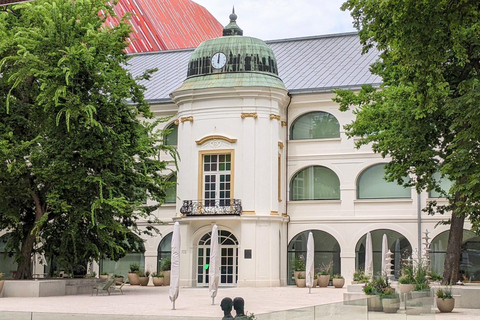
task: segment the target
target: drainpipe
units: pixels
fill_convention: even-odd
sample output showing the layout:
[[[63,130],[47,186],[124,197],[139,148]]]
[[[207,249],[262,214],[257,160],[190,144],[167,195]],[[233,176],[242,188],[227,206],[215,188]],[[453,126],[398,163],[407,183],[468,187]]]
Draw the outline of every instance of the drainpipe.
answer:
[[[286,128],[285,151],[285,195],[284,199],[285,203],[285,213],[288,218],[287,223],[286,233],[287,243],[287,251],[286,260],[287,264],[286,275],[286,285],[288,285],[289,278],[288,269],[288,247],[289,243],[288,240],[289,236],[289,232],[288,226],[289,228],[290,219],[288,215],[288,202],[289,196],[288,198],[289,193],[288,191],[289,187],[288,180],[288,158],[289,142],[288,144],[289,138],[289,107],[292,101],[292,94],[288,93],[290,99],[287,105],[286,110],[286,124],[287,122]]]
[[[417,193],[417,233],[418,240],[417,238],[418,244],[418,258],[420,262],[421,260],[422,255],[421,240],[421,210],[421,194],[419,193]]]

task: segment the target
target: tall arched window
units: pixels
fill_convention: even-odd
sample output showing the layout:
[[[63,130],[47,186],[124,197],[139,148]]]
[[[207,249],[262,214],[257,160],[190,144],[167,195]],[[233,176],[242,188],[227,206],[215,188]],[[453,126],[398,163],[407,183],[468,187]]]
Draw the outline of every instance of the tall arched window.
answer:
[[[162,262],[163,259],[172,257],[171,256],[171,242],[173,233],[171,232],[163,237],[157,249],[157,271],[158,271],[162,270],[160,269]]]
[[[395,182],[389,182],[384,179],[385,175],[384,168],[386,164],[377,164],[366,169],[360,176],[357,182],[357,195],[358,199],[381,199],[404,198],[411,198],[411,192],[410,188],[405,188]]]
[[[340,199],[340,183],[336,174],[331,170],[327,168],[319,166],[311,166],[299,171],[293,178],[290,185],[290,200],[294,201],[309,200],[336,200]]]
[[[166,189],[165,203],[176,203],[176,180],[177,182],[176,176],[177,175],[173,174],[169,176],[167,180],[167,181],[172,184]]]
[[[441,189],[447,193],[448,193],[450,188],[452,185],[452,181],[447,178],[448,177],[441,178],[440,172],[437,171],[433,176],[436,181],[439,182]],[[444,195],[434,190],[431,190],[429,193],[429,197],[432,198],[437,198],[444,197]]]
[[[290,139],[292,140],[315,139],[340,138],[340,126],[338,120],[331,114],[326,112],[318,111],[304,114],[296,119],[291,126],[290,131]]]
[[[178,127],[175,123],[171,123],[170,125],[165,128],[165,130],[169,130],[170,132],[164,136],[164,145],[175,146],[177,146],[178,138]]]

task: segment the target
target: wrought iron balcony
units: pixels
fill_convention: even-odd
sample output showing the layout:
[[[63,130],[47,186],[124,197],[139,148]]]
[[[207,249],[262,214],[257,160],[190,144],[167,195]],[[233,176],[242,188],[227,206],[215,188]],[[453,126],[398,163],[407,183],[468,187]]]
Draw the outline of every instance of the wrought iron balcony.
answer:
[[[196,216],[219,215],[241,215],[242,211],[241,199],[209,199],[207,200],[184,200],[180,212],[187,216]]]

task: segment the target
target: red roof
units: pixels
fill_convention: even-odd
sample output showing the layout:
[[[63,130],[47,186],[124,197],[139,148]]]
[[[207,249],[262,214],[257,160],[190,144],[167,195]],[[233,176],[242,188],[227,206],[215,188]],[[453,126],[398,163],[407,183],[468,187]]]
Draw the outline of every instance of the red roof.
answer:
[[[198,47],[200,43],[206,40],[218,37],[222,35],[223,27],[205,8],[190,0],[120,0],[114,9],[118,16],[122,16],[127,12],[132,12],[130,23],[134,31],[131,35],[131,42],[127,50],[128,53],[155,51]],[[111,19],[108,23],[115,23]]]

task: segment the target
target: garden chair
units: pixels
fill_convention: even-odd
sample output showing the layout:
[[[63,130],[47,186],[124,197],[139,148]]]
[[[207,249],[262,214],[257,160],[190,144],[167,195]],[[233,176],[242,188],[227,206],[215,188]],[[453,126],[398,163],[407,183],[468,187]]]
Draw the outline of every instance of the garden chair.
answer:
[[[112,288],[112,284],[114,287],[115,280],[113,277],[109,279],[105,284],[93,287],[92,294],[93,296],[93,293],[96,289],[96,295],[98,295],[99,290],[102,292],[107,291],[108,295],[110,295],[110,292]]]
[[[123,296],[123,291],[122,289],[125,284],[127,280],[126,278],[123,283],[117,282],[116,284],[120,283],[120,285],[116,286],[118,285],[113,285],[112,287],[113,291],[120,291]]]

